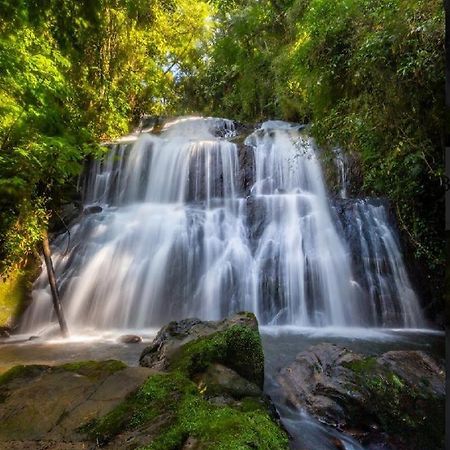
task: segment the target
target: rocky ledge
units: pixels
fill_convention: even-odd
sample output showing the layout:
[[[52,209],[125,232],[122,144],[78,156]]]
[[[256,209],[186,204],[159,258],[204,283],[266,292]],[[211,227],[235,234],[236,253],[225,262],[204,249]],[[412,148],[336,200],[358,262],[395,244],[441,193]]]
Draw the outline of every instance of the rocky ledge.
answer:
[[[275,450],[289,448],[287,435],[278,422],[274,409],[262,392],[264,373],[264,358],[256,319],[253,314],[241,313],[221,322],[203,322],[193,319],[170,323],[160,331],[152,344],[143,352],[140,362],[143,367],[128,367],[119,361],[83,362],[54,367],[44,366],[18,366],[0,376],[0,448],[37,450],[90,449],[100,447],[119,450],[144,449],[260,449]]]
[[[278,378],[286,403],[297,409],[305,410],[325,424],[352,435],[365,446],[372,448],[406,450],[430,450],[443,448],[444,432],[445,388],[445,377],[444,370],[433,358],[421,351],[391,351],[376,357],[363,356],[347,349],[333,344],[323,343],[314,346],[298,355],[293,363],[280,371]]]

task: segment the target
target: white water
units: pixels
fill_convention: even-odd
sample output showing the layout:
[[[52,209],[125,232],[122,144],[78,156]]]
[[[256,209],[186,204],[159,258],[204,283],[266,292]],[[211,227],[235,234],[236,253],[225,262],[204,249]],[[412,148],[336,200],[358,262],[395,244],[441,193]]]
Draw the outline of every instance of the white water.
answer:
[[[233,122],[222,119],[190,118],[167,124],[160,136],[144,134],[133,144],[117,143],[102,161],[92,164],[86,188],[86,204],[102,205],[103,212],[84,216],[72,226],[69,250],[66,254],[67,236],[60,236],[53,243],[54,260],[70,330],[80,333],[93,328],[98,330],[158,327],[171,320],[194,316],[204,319],[219,319],[239,310],[254,310],[261,323],[315,327],[384,326],[417,327],[423,324],[419,303],[410,283],[394,233],[382,209],[355,205],[349,213],[359,228],[352,236],[357,236],[356,257],[330,206],[320,166],[312,140],[299,132],[298,127],[282,122],[267,122],[245,139],[253,154],[252,168],[240,165],[245,148],[232,143]],[[22,330],[37,330],[54,320],[46,276],[44,271],[33,289],[34,302],[23,319]],[[241,176],[245,168],[254,174],[250,193],[243,185]],[[355,267],[355,261],[364,261],[361,267]]]

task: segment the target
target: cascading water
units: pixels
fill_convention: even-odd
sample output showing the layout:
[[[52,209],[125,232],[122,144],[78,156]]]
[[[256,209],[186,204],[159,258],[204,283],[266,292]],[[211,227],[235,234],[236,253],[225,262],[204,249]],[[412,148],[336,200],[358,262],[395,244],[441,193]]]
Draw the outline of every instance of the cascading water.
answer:
[[[67,236],[61,234],[53,243],[54,261],[67,319],[72,330],[154,327],[172,320],[195,316],[205,319],[218,319],[238,310],[254,310],[262,324],[288,324],[304,326],[421,326],[423,321],[418,301],[411,286],[393,229],[389,224],[383,205],[375,206],[358,201],[344,211],[350,226],[345,226],[329,202],[314,144],[297,126],[277,121],[267,122],[248,136],[244,145],[233,144],[234,123],[225,119],[186,118],[167,124],[160,135],[142,134],[134,144],[114,144],[102,162],[93,162],[85,188],[86,205],[102,205],[101,213],[83,215],[71,228],[70,246],[66,253]],[[33,303],[24,317],[22,329],[37,330],[50,321],[53,315],[46,276],[44,271],[35,284]]]

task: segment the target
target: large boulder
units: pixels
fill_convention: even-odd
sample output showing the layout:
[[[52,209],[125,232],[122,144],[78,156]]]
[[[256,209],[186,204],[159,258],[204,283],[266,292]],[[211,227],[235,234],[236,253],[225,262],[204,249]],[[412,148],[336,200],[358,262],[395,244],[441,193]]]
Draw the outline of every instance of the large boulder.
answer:
[[[144,350],[140,358],[140,365],[160,370],[167,370],[180,369],[186,372],[191,376],[204,372],[212,363],[219,363],[231,369],[244,378],[262,388],[264,380],[264,356],[256,318],[253,313],[241,312],[227,319],[220,321],[202,321],[198,319],[187,319],[177,322],[171,322],[160,330],[151,345]]]
[[[324,423],[351,434],[365,445],[371,445],[382,441],[386,448],[416,450],[442,448],[444,432],[445,380],[444,370],[433,358],[421,351],[390,351],[378,357],[364,356],[333,344],[323,343],[314,346],[298,355],[293,363],[280,371],[278,378],[286,403],[296,408],[305,410]]]
[[[264,358],[256,318],[251,313],[239,313],[226,320],[205,322],[197,319],[188,319],[170,323],[161,329],[151,345],[144,350],[140,359],[140,364],[160,372],[150,377],[137,393],[114,411],[91,424],[90,432],[93,439],[111,449],[145,448],[197,450],[220,448],[257,448],[263,450],[282,450],[288,448],[288,438],[277,419],[275,411],[268,398],[262,392],[264,373]]]

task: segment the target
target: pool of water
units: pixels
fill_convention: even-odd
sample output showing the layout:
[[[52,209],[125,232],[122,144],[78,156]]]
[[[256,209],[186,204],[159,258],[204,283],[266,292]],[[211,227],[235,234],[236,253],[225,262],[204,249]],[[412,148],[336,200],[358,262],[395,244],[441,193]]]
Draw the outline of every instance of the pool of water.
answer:
[[[313,345],[323,342],[328,342],[342,345],[356,352],[364,354],[377,355],[390,350],[424,350],[443,362],[445,356],[445,341],[443,332],[427,330],[361,329],[274,327],[261,327],[261,333],[265,354],[266,374],[265,391],[273,400],[280,414],[283,424],[292,436],[292,448],[300,450],[335,450],[339,448],[349,450],[359,450],[363,448],[355,441],[330,428],[325,427],[304,412],[294,410],[285,405],[276,378],[279,370],[292,362],[298,353]],[[39,338],[29,341],[29,336],[19,335],[8,339],[0,340],[0,373],[18,364],[42,364],[51,365],[80,360],[94,360],[119,359],[131,366],[137,366],[141,352],[152,340],[156,334],[156,329],[145,330],[129,330],[125,333],[112,331],[101,335],[95,334],[79,336],[73,336],[67,340],[58,338]],[[121,334],[137,334],[143,338],[142,342],[134,344],[119,343],[118,339]],[[370,450],[376,450],[373,446]]]

